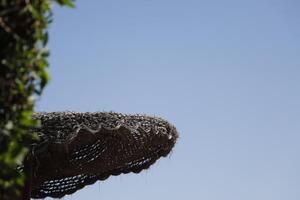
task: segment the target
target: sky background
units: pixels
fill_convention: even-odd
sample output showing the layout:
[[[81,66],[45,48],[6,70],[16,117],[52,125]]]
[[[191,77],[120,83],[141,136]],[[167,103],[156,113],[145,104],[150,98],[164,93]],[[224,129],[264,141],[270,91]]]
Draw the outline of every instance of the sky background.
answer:
[[[151,0],[77,0],[75,9],[61,8],[54,6],[54,21],[51,25],[49,47],[51,51],[49,72],[53,78],[38,102],[36,111],[113,111],[125,113],[141,113],[165,118],[175,125],[180,133],[180,139],[169,157],[161,159],[147,171],[137,175],[133,174],[112,177],[103,182],[98,182],[64,198],[64,200],[138,200],[169,199],[176,200],[191,199],[216,200],[300,200],[300,194],[300,48],[300,1],[295,0]]]

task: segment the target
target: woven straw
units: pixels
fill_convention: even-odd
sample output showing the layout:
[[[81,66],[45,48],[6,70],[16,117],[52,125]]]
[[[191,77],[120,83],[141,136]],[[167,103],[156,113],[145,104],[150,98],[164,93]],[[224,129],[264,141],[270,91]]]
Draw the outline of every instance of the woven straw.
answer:
[[[91,184],[99,180],[105,180],[111,175],[117,175],[130,172],[139,173],[141,170],[149,168],[157,159],[168,154],[174,145],[178,136],[175,128],[165,120],[159,118],[140,115],[125,115],[117,113],[107,113],[103,112],[89,113],[65,112],[54,112],[52,113],[36,113],[33,118],[41,120],[41,127],[31,130],[39,135],[41,139],[38,144],[33,144],[31,155],[34,164],[32,182],[32,190],[31,194],[32,198],[42,198],[49,197],[60,198],[67,194],[71,194],[87,185]]]

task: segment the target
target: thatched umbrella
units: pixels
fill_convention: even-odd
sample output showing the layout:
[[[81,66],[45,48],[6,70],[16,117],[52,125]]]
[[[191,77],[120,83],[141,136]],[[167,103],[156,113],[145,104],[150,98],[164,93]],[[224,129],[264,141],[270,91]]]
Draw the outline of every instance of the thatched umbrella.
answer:
[[[109,113],[101,112],[89,113],[67,112],[55,112],[51,113],[35,113],[34,118],[41,121],[41,126],[31,131],[40,135],[40,141],[34,145],[25,164],[25,169],[29,170],[29,177],[26,185],[27,193],[33,198],[42,198],[49,197],[60,198],[67,194],[71,194],[87,185],[91,184],[99,180],[105,180],[111,175],[117,175],[130,172],[139,173],[141,170],[149,168],[157,159],[168,154],[174,145],[178,136],[175,127],[163,119],[141,115],[125,115],[117,113]]]

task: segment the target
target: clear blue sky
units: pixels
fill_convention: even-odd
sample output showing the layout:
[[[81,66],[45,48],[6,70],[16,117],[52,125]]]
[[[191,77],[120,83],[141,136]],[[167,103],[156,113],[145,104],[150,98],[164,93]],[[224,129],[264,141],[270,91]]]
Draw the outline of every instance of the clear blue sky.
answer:
[[[125,113],[141,113],[163,117],[175,124],[181,135],[178,143],[170,157],[162,159],[149,170],[137,175],[122,175],[87,187],[71,196],[66,196],[65,200],[142,200],[164,199],[181,200],[185,199],[220,200],[300,200],[300,194],[300,21],[300,0],[205,0],[93,0],[87,1],[77,0],[75,9],[71,9],[54,7],[54,21],[50,29],[50,72],[52,79],[38,103],[37,111],[115,111]]]

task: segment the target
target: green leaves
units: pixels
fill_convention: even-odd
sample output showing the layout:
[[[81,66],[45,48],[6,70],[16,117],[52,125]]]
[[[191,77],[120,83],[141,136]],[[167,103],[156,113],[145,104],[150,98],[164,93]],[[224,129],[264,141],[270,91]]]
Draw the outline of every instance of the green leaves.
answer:
[[[50,78],[47,71],[48,63],[47,58],[49,53],[46,49],[48,38],[47,28],[52,16],[51,3],[55,2],[63,6],[74,7],[72,0],[22,0],[14,1],[2,0],[0,3],[1,10],[0,11],[0,200],[19,199],[24,181],[24,175],[16,168],[23,162],[32,142],[37,139],[37,135],[29,134],[29,129],[37,126],[39,123],[31,118],[33,110],[34,104],[33,96],[40,95]]]
[[[70,0],[58,0],[57,2],[61,5],[65,5],[72,8],[75,7],[72,1]]]

